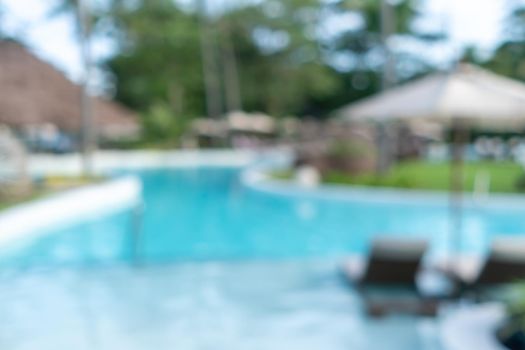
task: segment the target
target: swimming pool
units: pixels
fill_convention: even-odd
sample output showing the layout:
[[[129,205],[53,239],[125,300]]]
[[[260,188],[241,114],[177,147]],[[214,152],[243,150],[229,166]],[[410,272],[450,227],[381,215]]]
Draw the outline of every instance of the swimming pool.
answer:
[[[0,276],[0,349],[124,349],[128,350],[165,349],[306,349],[440,349],[438,324],[435,320],[396,316],[373,322],[363,317],[359,298],[338,276],[338,265],[343,256],[366,251],[371,237],[377,234],[400,234],[429,237],[435,254],[447,248],[448,217],[446,196],[405,195],[400,198],[400,192],[352,190],[301,190],[273,183],[253,186],[244,181],[242,167],[204,167],[165,168],[116,172],[115,176],[135,174],[143,181],[144,205],[140,237],[133,236],[133,214],[128,210],[49,230],[44,234],[2,248]],[[525,232],[524,207],[518,202],[511,205],[469,204],[465,211],[464,233],[460,248],[464,252],[482,253],[493,234],[515,235]]]
[[[20,242],[4,250],[2,262],[6,264],[90,264],[137,260],[143,263],[182,261],[199,261],[308,258],[339,258],[349,254],[362,254],[367,250],[372,237],[379,234],[426,237],[431,241],[432,254],[440,254],[451,248],[447,197],[440,195],[415,195],[401,192],[359,191],[294,190],[287,186],[248,186],[241,177],[243,169],[238,167],[186,167],[132,171],[142,180],[144,205],[140,237],[133,236],[133,213],[126,211],[97,218],[60,228],[48,229],[49,233]],[[517,235],[525,232],[524,205],[491,205],[470,203],[464,210],[463,233],[453,248],[469,253],[483,253],[493,235]]]

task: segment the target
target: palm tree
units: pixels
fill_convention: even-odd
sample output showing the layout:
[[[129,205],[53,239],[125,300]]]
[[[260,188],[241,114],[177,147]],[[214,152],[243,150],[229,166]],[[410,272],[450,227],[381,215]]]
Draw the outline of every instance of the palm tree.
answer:
[[[383,67],[382,78],[382,89],[386,90],[395,85],[396,76],[396,64],[392,49],[389,44],[389,40],[394,33],[395,35],[396,24],[395,8],[386,0],[381,0],[380,7],[380,23],[381,39],[383,48],[385,63]],[[379,175],[383,175],[388,169],[390,165],[392,156],[390,149],[389,135],[388,134],[386,128],[383,124],[378,124],[377,127],[378,138],[379,156],[376,170]]]
[[[3,20],[5,15],[4,12],[5,11],[2,3],[0,3],[0,38],[1,40],[4,36],[3,29]]]
[[[93,115],[92,100],[88,90],[92,66],[90,50],[90,38],[91,28],[86,5],[84,0],[76,0],[77,20],[79,31],[79,45],[81,49],[81,57],[84,70],[81,87],[81,113],[82,125],[81,129],[82,137],[83,171],[85,175],[91,175],[93,170],[92,160],[93,152],[96,147],[96,141],[94,120]]]
[[[236,54],[234,44],[232,38],[232,31],[228,22],[226,21],[221,24],[222,37],[220,41],[221,43],[221,49],[223,70],[225,89],[226,107],[228,112],[237,111],[242,110],[242,100],[240,90],[240,84],[238,67]]]
[[[206,99],[206,104],[208,117],[217,118],[222,114],[222,102],[219,78],[217,74],[216,50],[215,43],[211,40],[210,36],[213,35],[210,26],[207,10],[207,0],[198,0],[198,8],[200,20],[201,40],[201,50],[203,70]]]
[[[92,159],[94,150],[96,149],[96,138],[95,125],[93,113],[92,99],[89,93],[89,85],[92,67],[92,63],[90,49],[90,42],[92,30],[91,19],[88,11],[89,7],[87,3],[90,0],[59,0],[56,7],[51,15],[67,12],[74,14],[77,29],[78,41],[83,69],[83,74],[81,84],[81,98],[80,102],[81,122],[81,136],[82,166],[83,174],[88,176],[92,174],[93,170]]]
[[[395,8],[386,0],[382,0],[380,6],[380,22],[381,36],[385,58],[385,63],[383,71],[382,88],[387,89],[391,87],[395,84],[395,59],[392,53],[392,50],[389,43],[389,40],[396,30],[396,23]]]

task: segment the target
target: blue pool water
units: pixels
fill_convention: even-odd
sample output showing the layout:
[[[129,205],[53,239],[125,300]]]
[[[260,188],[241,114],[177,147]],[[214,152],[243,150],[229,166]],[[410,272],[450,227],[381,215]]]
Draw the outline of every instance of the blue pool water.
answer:
[[[23,274],[11,275],[0,274],[0,348],[12,350],[49,350],[64,349],[87,350],[168,350],[172,349],[191,350],[268,350],[316,350],[373,349],[440,350],[435,320],[398,316],[372,321],[362,316],[360,299],[337,277],[334,263],[325,261],[281,261],[277,262],[210,262],[167,264],[134,268],[126,265],[84,269],[57,269],[53,271],[29,271]]]
[[[302,191],[262,190],[243,185],[240,168],[194,168],[146,170],[134,173],[143,181],[144,203],[140,237],[133,236],[133,213],[129,211],[100,217],[59,229],[55,228],[35,239],[20,242],[4,251],[2,262],[26,265],[71,263],[78,264],[103,263],[138,259],[142,262],[152,262],[294,258],[335,258],[366,251],[373,235],[398,235],[427,237],[431,242],[432,254],[439,254],[453,248],[465,252],[483,253],[493,235],[516,235],[525,232],[525,206],[491,207],[480,205],[469,205],[464,209],[463,232],[460,240],[451,240],[446,197],[429,198],[400,198],[399,192],[387,196],[357,193],[343,196],[320,195],[315,191]]]
[[[65,349],[188,350],[295,349],[312,350],[417,349],[440,350],[439,320],[398,316],[372,321],[364,317],[360,298],[340,277],[338,269],[341,258],[348,254],[366,252],[371,238],[378,234],[425,236],[431,241],[434,255],[449,248],[447,197],[399,196],[397,191],[388,195],[351,190],[346,194],[296,190],[281,186],[251,187],[241,181],[241,168],[195,168],[146,170],[137,172],[144,185],[144,206],[140,237],[133,236],[134,214],[130,211],[99,216],[77,224],[45,230],[37,236],[2,248],[0,265],[0,349],[31,349],[48,350]],[[457,248],[465,252],[482,253],[493,235],[517,235],[525,232],[524,207],[514,204],[507,206],[470,205],[465,209],[464,232]]]

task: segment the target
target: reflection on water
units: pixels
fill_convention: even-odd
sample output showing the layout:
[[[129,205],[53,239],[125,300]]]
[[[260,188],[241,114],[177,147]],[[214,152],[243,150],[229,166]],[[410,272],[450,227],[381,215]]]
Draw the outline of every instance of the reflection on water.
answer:
[[[140,268],[121,267],[84,269],[66,269],[16,274],[2,273],[0,280],[0,348],[13,350],[24,349],[54,350],[59,349],[135,350],[156,349],[259,349],[263,350],[316,349],[387,349],[393,343],[401,349],[439,349],[434,321],[407,317],[392,317],[373,322],[368,321],[362,316],[359,298],[348,289],[339,278],[335,262],[322,262],[236,263],[199,263],[149,266]]]

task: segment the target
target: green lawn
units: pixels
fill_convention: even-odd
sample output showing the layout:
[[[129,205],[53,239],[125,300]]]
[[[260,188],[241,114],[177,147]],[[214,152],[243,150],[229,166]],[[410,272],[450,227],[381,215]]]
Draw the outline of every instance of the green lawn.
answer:
[[[370,174],[358,176],[351,176],[347,174],[335,171],[329,172],[323,176],[323,182],[334,184],[343,184],[367,186],[419,189],[440,190],[448,190],[450,181],[450,167],[449,163],[433,163],[418,161],[412,161],[398,164],[394,166],[384,176],[377,176],[374,174]],[[464,164],[464,187],[466,191],[472,191],[477,173],[478,174],[486,173],[490,175],[490,188],[491,192],[502,192],[506,193],[521,192],[525,192],[525,174],[522,168],[517,164],[510,162],[476,162]],[[274,174],[277,178],[288,179],[292,177],[291,171],[285,171]],[[523,186],[518,186],[519,182],[523,182]]]
[[[52,194],[65,190],[80,187],[86,185],[103,181],[104,177],[97,176],[93,177],[77,176],[47,176],[42,179],[38,185],[31,189],[31,191],[22,195],[12,196],[3,195],[0,191],[0,211],[16,205],[22,203],[45,197]]]
[[[0,197],[0,211],[7,209],[18,204],[40,198],[40,197],[45,196],[45,193],[41,193],[36,191],[35,192],[26,196],[22,196],[14,198],[10,198]]]

